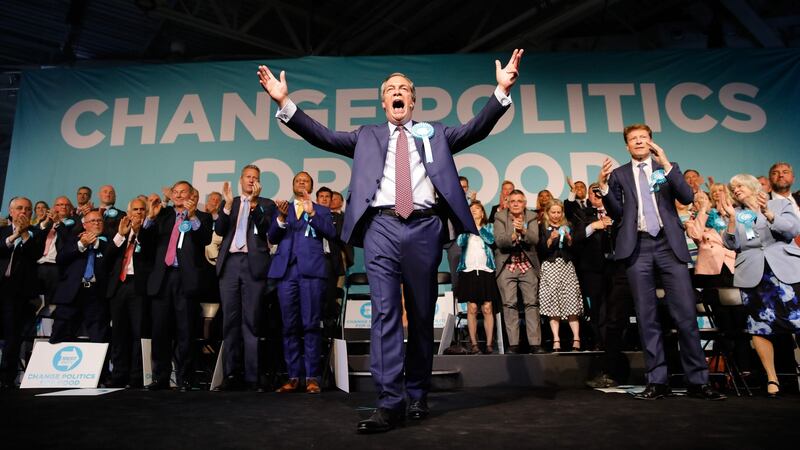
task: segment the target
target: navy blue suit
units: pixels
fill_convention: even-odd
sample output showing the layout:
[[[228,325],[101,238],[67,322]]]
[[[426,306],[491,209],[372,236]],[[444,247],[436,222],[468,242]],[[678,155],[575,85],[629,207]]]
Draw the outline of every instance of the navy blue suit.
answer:
[[[246,234],[246,252],[230,252],[240,218],[241,197],[236,197],[232,203],[229,216],[222,207],[215,223],[215,232],[223,237],[216,265],[216,269],[220,284],[221,305],[223,316],[224,372],[226,376],[244,374],[244,381],[254,383],[258,381],[258,343],[257,326],[261,302],[266,290],[267,275],[270,264],[270,257],[267,233],[276,209],[273,200],[259,197],[256,201],[259,205],[247,212],[248,216],[241,219],[247,221]]]
[[[23,327],[33,319],[33,313],[30,307],[29,300],[36,297],[36,261],[41,255],[43,246],[42,241],[44,236],[38,231],[38,227],[31,227],[32,236],[24,242],[20,241],[9,248],[6,244],[6,240],[13,232],[12,225],[0,227],[0,314],[5,345],[0,363],[0,384],[11,385],[17,376],[18,360],[22,338]],[[5,276],[9,263],[11,267],[8,278]]]
[[[363,247],[371,294],[372,318],[370,361],[372,374],[378,393],[378,407],[395,410],[404,409],[405,393],[413,400],[424,400],[429,389],[433,362],[433,319],[437,294],[437,273],[442,254],[442,244],[463,232],[478,233],[466,202],[452,155],[485,138],[508,108],[492,95],[479,113],[466,124],[456,127],[448,127],[440,123],[431,123],[434,133],[430,139],[432,162],[425,161],[422,139],[414,138],[415,147],[420,153],[426,173],[438,194],[437,215],[416,217],[404,220],[381,213],[370,207],[383,177],[390,138],[388,123],[363,126],[352,132],[334,132],[315,121],[298,109],[286,125],[316,147],[353,158],[350,192],[341,236],[343,241]],[[408,321],[408,342],[404,357],[401,292],[402,282]],[[453,235],[448,234],[447,219],[453,224]]]
[[[635,181],[631,162],[619,167],[612,172],[608,181],[609,192],[602,199],[609,216],[620,225],[615,246],[615,259],[624,262],[636,309],[637,318],[645,359],[647,383],[668,384],[668,374],[663,345],[662,328],[658,318],[655,276],[659,272],[666,294],[666,303],[679,334],[681,360],[687,381],[691,384],[706,384],[708,380],[708,369],[700,343],[697,321],[696,298],[687,266],[690,259],[683,226],[674,205],[676,200],[685,205],[693,201],[693,191],[685,181],[677,164],[673,163],[665,182],[655,194],[657,210],[663,226],[656,237],[638,230],[638,192]],[[660,165],[653,160],[653,170],[662,169]]]
[[[108,271],[116,256],[116,246],[109,243],[103,235],[97,239],[98,245],[95,250],[94,273],[94,281],[83,280],[90,252],[90,248],[80,252],[78,245],[80,239],[76,236],[69,236],[56,258],[60,273],[60,278],[52,301],[57,307],[50,342],[55,343],[74,340],[77,336],[81,322],[83,322],[91,342],[106,342],[109,322],[106,295]]]
[[[270,267],[268,277],[278,281],[278,297],[282,316],[284,354],[290,378],[312,377],[317,378],[321,375],[320,357],[322,301],[324,297],[326,280],[329,275],[326,264],[322,238],[330,241],[336,238],[336,231],[333,225],[331,213],[327,207],[313,204],[315,215],[311,217],[304,213],[298,221],[296,217],[293,203],[291,203],[284,227],[280,227],[277,214],[269,228],[269,238],[271,243],[279,245]],[[303,340],[304,352],[301,348],[301,335]]]

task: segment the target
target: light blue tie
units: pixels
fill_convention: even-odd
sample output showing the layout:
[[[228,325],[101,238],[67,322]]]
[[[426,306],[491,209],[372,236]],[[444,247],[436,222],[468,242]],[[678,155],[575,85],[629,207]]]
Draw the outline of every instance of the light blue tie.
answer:
[[[246,198],[242,200],[242,207],[240,212],[238,218],[237,226],[234,238],[235,245],[237,249],[241,249],[245,246],[246,242],[247,225],[248,221],[250,208],[249,205],[249,199]]]
[[[639,171],[639,192],[641,199],[644,217],[645,219],[647,231],[650,235],[654,237],[659,233],[660,229],[658,218],[655,207],[649,188],[649,181],[643,168],[648,164],[644,163],[638,163]]]
[[[88,254],[87,262],[83,278],[84,281],[91,281],[94,276],[95,252],[94,246],[87,248]]]

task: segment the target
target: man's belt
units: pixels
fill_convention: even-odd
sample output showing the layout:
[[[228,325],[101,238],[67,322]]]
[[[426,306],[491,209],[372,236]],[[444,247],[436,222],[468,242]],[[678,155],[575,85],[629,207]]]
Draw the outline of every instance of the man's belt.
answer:
[[[401,219],[402,220],[410,220],[423,218],[437,215],[437,211],[433,208],[421,209],[416,209],[412,211],[408,218],[404,219],[398,214],[394,208],[375,208],[376,214],[379,215],[384,215]]]

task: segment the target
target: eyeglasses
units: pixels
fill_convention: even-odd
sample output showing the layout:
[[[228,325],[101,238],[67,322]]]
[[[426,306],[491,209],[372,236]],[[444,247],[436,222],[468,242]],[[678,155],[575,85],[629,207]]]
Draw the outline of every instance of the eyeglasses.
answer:
[[[87,223],[102,223],[103,221],[103,219],[92,219],[90,220],[85,220],[82,222]]]

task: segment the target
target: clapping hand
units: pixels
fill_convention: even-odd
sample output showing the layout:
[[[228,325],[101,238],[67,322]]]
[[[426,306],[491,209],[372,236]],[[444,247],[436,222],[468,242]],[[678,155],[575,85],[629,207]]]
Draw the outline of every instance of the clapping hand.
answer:
[[[226,205],[228,209],[232,208],[233,200],[233,196],[230,182],[226,181],[223,184],[223,197]]]
[[[671,164],[666,155],[664,150],[657,144],[651,140],[647,143],[651,149],[651,153],[653,156],[654,160],[658,163],[664,168],[665,172],[669,172],[671,168]]]
[[[131,227],[131,218],[127,215],[123,217],[120,220],[118,228],[118,234],[125,237],[129,234]]]
[[[602,191],[606,191],[608,180],[612,171],[612,163],[610,158],[605,158],[602,165],[598,178],[597,182]]]
[[[309,217],[313,217],[315,213],[313,207],[313,203],[311,199],[310,195],[308,192],[304,192],[304,194],[302,198],[302,202],[303,208],[305,213],[307,213]]]
[[[95,233],[88,231],[83,231],[79,236],[80,241],[84,247],[88,247],[94,244],[97,239],[97,235]]]
[[[158,194],[154,193],[149,196],[148,201],[148,218],[152,220],[156,217],[161,210],[162,206],[161,198]]]
[[[258,181],[253,181],[253,187],[252,192],[249,198],[250,202],[250,210],[254,209],[257,205],[257,200],[260,194],[262,189],[262,184]]]
[[[279,215],[281,220],[285,220],[288,214],[289,202],[285,200],[277,200],[276,203],[276,207],[279,213]]]

